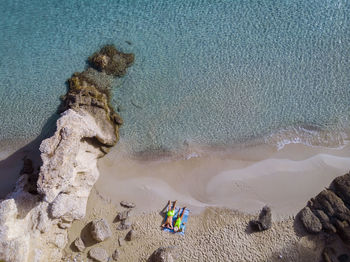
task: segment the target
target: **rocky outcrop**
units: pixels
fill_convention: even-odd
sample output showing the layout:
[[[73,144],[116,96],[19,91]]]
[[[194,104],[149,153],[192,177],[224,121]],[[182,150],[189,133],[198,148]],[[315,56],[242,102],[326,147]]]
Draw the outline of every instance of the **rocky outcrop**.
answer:
[[[337,234],[342,240],[346,244],[350,245],[350,173],[349,173],[342,176],[335,178],[328,189],[326,189],[319,193],[316,197],[311,199],[303,210],[299,213],[300,221],[309,233],[315,233],[324,232],[332,234]]]
[[[103,48],[89,59],[91,67],[81,73],[75,73],[68,81],[69,86],[67,94],[62,98],[61,115],[56,124],[57,129],[53,136],[43,141],[40,146],[42,165],[39,172],[35,172],[30,161],[26,160],[22,173],[16,184],[14,191],[7,196],[5,200],[0,202],[0,260],[11,262],[44,261],[60,261],[63,249],[67,243],[67,229],[74,220],[85,217],[87,200],[91,190],[98,178],[97,159],[105,155],[111,147],[117,143],[119,126],[123,123],[121,117],[114,111],[109,102],[110,98],[109,94],[113,77],[125,74],[127,67],[131,65],[134,58],[133,54],[124,54],[118,51],[112,45]]]

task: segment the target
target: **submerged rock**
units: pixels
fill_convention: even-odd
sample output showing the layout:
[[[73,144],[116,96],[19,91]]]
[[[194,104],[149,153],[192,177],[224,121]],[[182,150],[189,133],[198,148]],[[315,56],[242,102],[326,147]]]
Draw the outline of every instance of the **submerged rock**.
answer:
[[[94,248],[90,249],[89,254],[90,257],[99,262],[108,262],[109,257],[108,254],[105,249],[98,247],[92,247]]]
[[[102,242],[110,237],[112,234],[111,230],[108,223],[105,219],[101,218],[103,219],[95,220],[93,221],[91,225],[91,234],[94,239],[99,242]]]
[[[151,256],[149,257],[148,262],[173,262],[174,260],[172,253],[173,252],[173,248],[165,247],[161,247],[159,248],[153,252]]]
[[[127,54],[119,52],[113,45],[105,45],[100,51],[95,53],[89,58],[90,65],[100,71],[104,72],[111,75],[118,76],[123,76],[126,72],[127,67],[131,66],[134,60],[134,54]]]
[[[254,232],[255,231],[263,231],[271,228],[272,224],[272,216],[270,207],[266,206],[264,206],[259,215],[259,219],[250,221],[250,225]]]

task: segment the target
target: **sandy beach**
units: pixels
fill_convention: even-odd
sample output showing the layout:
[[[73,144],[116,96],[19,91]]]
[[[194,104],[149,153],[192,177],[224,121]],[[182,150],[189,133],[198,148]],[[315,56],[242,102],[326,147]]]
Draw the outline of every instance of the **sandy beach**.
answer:
[[[99,161],[100,178],[96,184],[96,188],[111,199],[115,204],[125,199],[135,202],[141,211],[156,211],[166,203],[169,199],[178,200],[184,205],[188,205],[195,214],[207,207],[224,207],[248,213],[255,213],[265,205],[269,205],[272,209],[276,219],[296,215],[305,205],[310,198],[318,194],[323,188],[327,187],[334,178],[349,171],[350,161],[349,154],[350,148],[349,144],[340,149],[336,149],[317,147],[310,147],[299,144],[291,144],[278,151],[274,146],[263,145],[234,150],[224,153],[216,152],[210,153],[202,151],[193,152],[189,155],[200,155],[189,159],[154,161],[126,158],[118,154],[118,146],[105,157]]]
[[[348,249],[337,239],[329,240],[327,235],[309,235],[295,217],[306,204],[308,200],[316,195],[336,177],[348,171],[350,164],[349,145],[341,149],[315,148],[295,144],[278,151],[270,147],[249,148],[223,155],[208,155],[185,160],[167,161],[149,161],[119,158],[112,152],[105,158],[99,162],[101,176],[89,199],[87,214],[84,220],[74,223],[69,232],[69,244],[79,236],[88,243],[86,232],[88,223],[95,219],[104,217],[110,223],[113,233],[111,239],[99,244],[111,255],[117,247],[120,261],[145,261],[160,246],[174,248],[176,261],[306,261],[320,261],[325,243],[331,243],[339,253],[348,253]],[[186,233],[183,237],[161,231],[160,226],[164,217],[163,209],[168,199],[177,199],[180,206],[188,206],[191,211]],[[131,216],[132,227],[137,233],[136,239],[118,244],[128,231],[116,230],[118,223],[115,219],[116,214],[124,209],[118,203],[125,199],[135,202],[137,206]],[[272,229],[253,234],[248,227],[249,221],[256,218],[260,210],[266,204],[272,208],[273,222]],[[74,258],[78,261],[85,261],[89,248],[77,256],[71,246],[66,248],[66,262]]]
[[[177,261],[319,261],[326,240],[324,235],[313,236],[307,235],[302,226],[297,224],[294,219],[298,212],[306,205],[307,201],[329,185],[334,178],[347,172],[350,165],[350,145],[337,149],[304,146],[300,144],[290,144],[279,150],[267,144],[224,152],[210,152],[199,149],[188,152],[187,158],[158,160],[123,156],[117,146],[107,155],[98,162],[100,177],[89,198],[86,217],[82,220],[74,222],[68,232],[68,244],[65,249],[63,261],[89,261],[88,252],[92,246],[102,246],[110,255],[117,248],[119,252],[119,261],[146,261],[155,249],[161,246],[174,248]],[[187,206],[191,211],[185,236],[183,237],[161,231],[160,226],[164,218],[162,211],[169,199],[178,201],[178,206]],[[2,183],[3,192],[10,191],[15,180],[13,176],[21,169],[21,159],[34,150],[33,144],[29,144],[1,161],[2,179],[8,183]],[[118,239],[123,239],[128,231],[116,230],[118,223],[115,219],[117,213],[124,210],[118,203],[122,200],[133,201],[136,205],[131,217],[132,227],[137,233],[136,239],[131,242],[125,241],[120,247]],[[110,223],[113,234],[110,239],[96,245],[90,238],[88,229],[90,221],[103,217]],[[266,205],[271,206],[273,221],[272,229],[257,233],[250,232],[248,225],[250,220],[256,218],[261,208]],[[77,253],[72,243],[80,235],[88,248],[83,252]],[[345,254],[347,250],[337,240],[333,242]]]

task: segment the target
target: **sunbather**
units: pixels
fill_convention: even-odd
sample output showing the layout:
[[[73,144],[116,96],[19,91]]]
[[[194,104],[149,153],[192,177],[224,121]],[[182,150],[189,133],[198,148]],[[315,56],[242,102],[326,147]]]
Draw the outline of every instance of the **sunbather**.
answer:
[[[181,230],[182,221],[185,211],[186,207],[185,206],[182,210],[182,212],[180,216],[179,214],[175,222],[174,228],[174,232],[182,231]]]
[[[174,201],[173,207],[171,209],[171,202],[169,199],[168,204],[168,209],[167,216],[166,220],[164,224],[162,224],[162,227],[167,227],[165,228],[173,229],[173,218],[175,214],[175,208],[177,201],[178,200]]]

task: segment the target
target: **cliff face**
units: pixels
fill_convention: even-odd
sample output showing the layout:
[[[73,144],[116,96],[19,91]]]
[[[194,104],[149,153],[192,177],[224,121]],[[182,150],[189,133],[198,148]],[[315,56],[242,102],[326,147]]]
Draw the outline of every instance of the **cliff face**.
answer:
[[[57,122],[57,130],[53,136],[43,141],[40,146],[41,157],[43,163],[38,174],[31,168],[24,168],[13,192],[8,195],[0,204],[0,260],[25,262],[26,261],[60,261],[63,249],[67,243],[67,229],[74,220],[85,217],[87,200],[91,190],[98,178],[97,159],[104,156],[112,146],[118,142],[118,130],[123,121],[109,104],[109,94],[113,77],[122,75],[126,73],[126,69],[133,62],[134,56],[130,54],[124,54],[118,51],[112,46],[106,46],[89,58],[90,66],[87,70],[81,73],[76,73],[68,80],[69,90],[62,100],[61,115]]]

